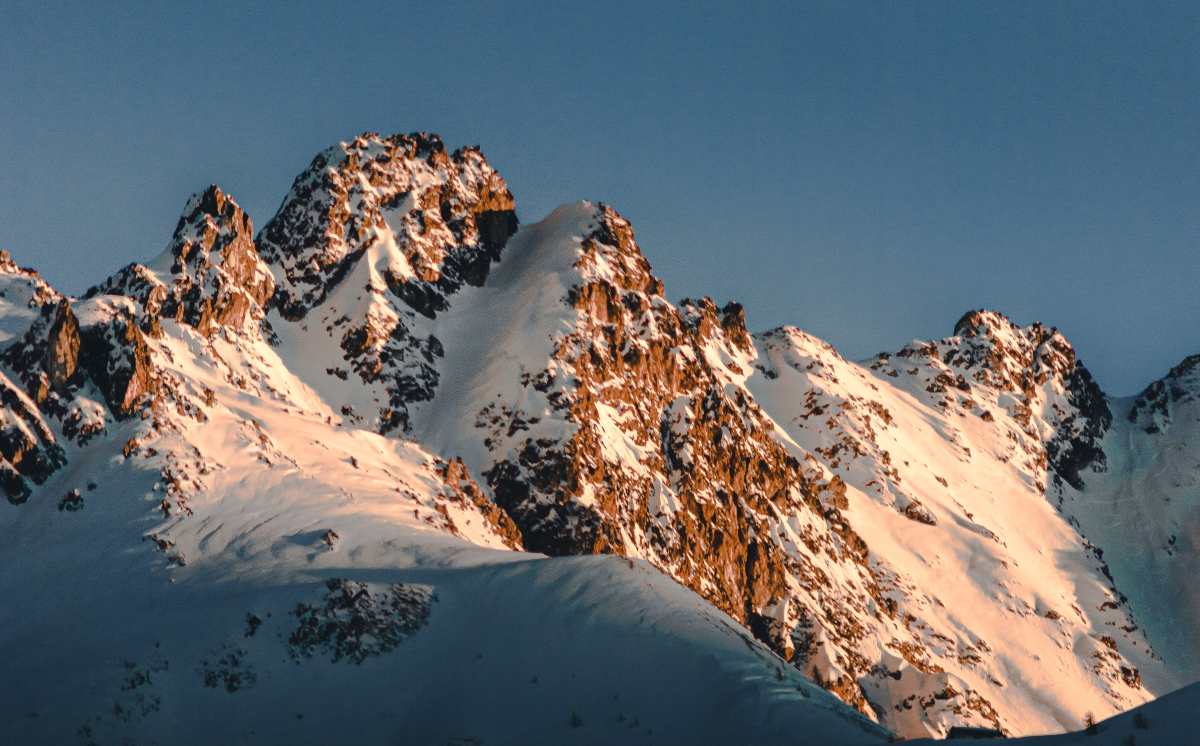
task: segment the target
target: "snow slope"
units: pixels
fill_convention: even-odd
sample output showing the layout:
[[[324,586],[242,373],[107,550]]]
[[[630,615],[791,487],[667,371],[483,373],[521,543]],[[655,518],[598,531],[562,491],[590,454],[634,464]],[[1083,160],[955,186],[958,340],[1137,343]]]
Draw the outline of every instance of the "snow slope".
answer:
[[[882,733],[777,659],[727,618],[652,569],[615,558],[544,559],[472,549],[461,541],[418,541],[396,529],[384,540],[347,539],[328,551],[303,532],[304,520],[282,527],[283,537],[251,526],[237,538],[250,560],[231,553],[167,570],[138,548],[95,542],[96,551],[47,566],[48,577],[5,583],[6,597],[23,599],[6,617],[0,642],[6,652],[6,679],[22,685],[5,688],[4,730],[10,743],[490,743],[695,743],[710,740],[752,743],[883,741]],[[331,578],[349,578],[382,595],[396,583],[431,589],[434,597],[425,626],[405,635],[393,650],[355,662],[319,645],[310,659],[287,643],[298,627],[294,606],[321,600]],[[5,549],[6,559],[36,549],[23,542]],[[79,528],[58,526],[64,540]]]
[[[828,344],[794,329],[782,329],[760,336],[759,373],[750,382],[751,389],[792,440],[821,460],[848,485],[848,516],[881,562],[896,572],[895,597],[914,620],[906,625],[911,636],[899,682],[880,681],[880,701],[902,699],[933,667],[938,685],[977,691],[1001,713],[1001,724],[1012,733],[1049,732],[1074,725],[1084,711],[1107,713],[1146,700],[1141,684],[1122,672],[1137,668],[1153,691],[1167,691],[1175,685],[1147,645],[1130,622],[1092,552],[1036,486],[1046,476],[1030,466],[1004,405],[1006,395],[978,385],[967,391],[953,389],[968,405],[939,406],[945,393],[927,391],[929,376],[903,356],[898,366],[875,359],[862,366],[842,359]],[[911,721],[900,732],[915,733],[919,724]],[[915,716],[902,711],[896,722]],[[1108,657],[1119,650],[1124,660]]]

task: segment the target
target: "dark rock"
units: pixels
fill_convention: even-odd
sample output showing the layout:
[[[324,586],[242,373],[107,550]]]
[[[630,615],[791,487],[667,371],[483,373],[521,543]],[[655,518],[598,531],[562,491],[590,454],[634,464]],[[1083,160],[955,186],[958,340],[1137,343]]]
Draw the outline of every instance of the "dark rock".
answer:
[[[155,396],[159,386],[158,375],[152,363],[150,352],[145,336],[131,315],[121,313],[113,317],[110,321],[84,329],[81,336],[82,364],[105,397],[112,412],[119,419],[130,417]]]
[[[58,506],[59,511],[75,512],[83,509],[84,503],[81,493],[78,489],[73,489],[60,499]]]
[[[56,307],[54,319],[49,331],[43,365],[48,377],[50,386],[56,391],[65,392],[67,387],[76,377],[80,344],[79,326],[68,301],[64,299]]]
[[[327,581],[325,597],[316,604],[299,603],[291,613],[297,620],[297,626],[288,639],[289,652],[297,659],[309,658],[318,653],[328,654],[333,662],[345,660],[360,664],[368,658],[387,653],[426,624],[435,598],[431,589],[423,586],[395,584],[379,587],[336,577]]]

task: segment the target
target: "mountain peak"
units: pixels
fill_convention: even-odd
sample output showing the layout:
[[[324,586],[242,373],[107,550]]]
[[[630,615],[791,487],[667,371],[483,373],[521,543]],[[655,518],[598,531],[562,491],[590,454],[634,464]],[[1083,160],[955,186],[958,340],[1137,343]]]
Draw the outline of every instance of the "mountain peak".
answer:
[[[191,196],[185,206],[184,212],[181,216],[181,225],[185,220],[193,219],[196,214],[201,213],[214,218],[220,218],[231,219],[236,217],[244,219],[246,228],[252,233],[252,225],[248,216],[241,209],[233,197],[225,192],[216,184],[210,184],[206,189]]]
[[[1071,376],[1076,368],[1077,360],[1074,348],[1056,327],[1046,327],[1039,321],[1021,327],[999,311],[981,309],[969,311],[961,317],[954,327],[957,351],[948,352],[947,361],[976,370],[975,379],[1009,391],[1023,391],[1046,382],[1051,377],[1065,379]]]
[[[440,136],[419,132],[382,137],[370,132],[322,151],[295,180],[289,195],[257,238],[263,258],[272,266],[278,284],[277,303],[284,316],[297,320],[323,301],[370,249],[381,280],[408,305],[429,317],[446,308],[445,297],[465,283],[479,285],[517,225],[513,199],[502,177],[490,166],[478,148],[461,148],[448,155]]]
[[[955,324],[953,334],[957,336],[970,336],[1015,326],[1011,320],[1001,312],[987,309],[972,309],[963,314]]]
[[[215,184],[188,198],[168,246],[149,264],[131,264],[101,284],[88,290],[87,298],[102,294],[127,296],[141,303],[146,327],[153,329],[164,316],[194,327],[208,337],[220,328],[243,330],[263,321],[265,305],[274,292],[274,279],[260,259],[253,240],[253,225],[251,219],[230,195]]]
[[[6,249],[0,249],[0,272],[9,273],[15,273],[19,271],[19,267],[12,258],[10,252]]]
[[[281,333],[306,335],[311,329],[317,338],[305,337],[305,345],[330,343],[338,362],[328,361],[321,369],[344,382],[352,370],[364,384],[384,387],[367,405],[380,412],[380,430],[407,429],[410,404],[431,398],[439,377],[435,362],[445,351],[428,323],[450,308],[452,298],[465,286],[481,287],[517,226],[513,197],[502,177],[490,166],[478,148],[461,148],[449,154],[439,136],[419,132],[382,137],[370,132],[321,152],[295,181],[283,204],[258,235],[258,251],[277,281],[273,305],[293,329],[278,326]],[[320,314],[322,324],[309,324],[309,317]]]
[[[956,398],[965,403],[980,398],[1002,401],[1018,428],[1043,450],[1057,489],[1064,481],[1079,490],[1083,489],[1082,470],[1103,471],[1107,464],[1100,442],[1113,417],[1104,394],[1067,339],[1055,328],[1036,322],[1022,327],[999,312],[982,309],[967,312],[955,323],[955,335],[935,342],[915,341],[895,355],[899,358],[925,359],[925,367],[936,374],[925,388],[940,408],[952,407]],[[898,375],[901,370],[918,371],[902,365],[886,375]],[[884,354],[873,367],[881,367],[891,356]]]

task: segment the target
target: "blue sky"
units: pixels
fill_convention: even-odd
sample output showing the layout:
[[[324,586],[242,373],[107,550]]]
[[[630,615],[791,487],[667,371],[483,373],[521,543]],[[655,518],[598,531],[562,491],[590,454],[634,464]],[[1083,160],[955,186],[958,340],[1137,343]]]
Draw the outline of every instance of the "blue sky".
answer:
[[[0,244],[66,291],[77,292],[128,261],[155,255],[164,245],[188,195],[214,181],[229,190],[262,226],[316,151],[362,131],[437,130],[451,146],[478,143],[513,187],[522,221],[533,222],[562,202],[585,198],[610,202],[632,220],[643,248],[674,298],[702,294],[743,301],[754,329],[792,323],[833,342],[850,358],[895,348],[915,337],[940,337],[969,307],[995,307],[1021,322],[1037,320],[1063,328],[1107,391],[1130,394],[1200,347],[1200,10],[1195,3],[546,3],[484,3],[222,4],[20,4],[0,5]]]

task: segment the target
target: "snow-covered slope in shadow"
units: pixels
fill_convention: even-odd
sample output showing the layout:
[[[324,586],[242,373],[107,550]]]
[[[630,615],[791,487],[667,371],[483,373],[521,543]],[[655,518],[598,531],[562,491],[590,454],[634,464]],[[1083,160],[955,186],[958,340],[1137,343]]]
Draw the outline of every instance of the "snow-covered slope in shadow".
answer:
[[[545,743],[836,743],[885,741],[884,733],[788,667],[728,618],[648,566],[615,558],[539,559],[471,552],[462,547],[427,548],[419,560],[375,545],[370,569],[353,559],[373,547],[358,546],[302,569],[285,562],[253,573],[203,564],[162,577],[143,569],[128,576],[58,565],[75,576],[61,596],[5,587],[4,593],[23,598],[22,612],[49,624],[5,624],[6,676],[11,683],[4,700],[4,730],[14,744],[96,743],[353,743],[506,744]],[[205,574],[230,572],[237,579],[214,583]]]
[[[1200,588],[1195,581],[1200,571],[1200,355],[1187,358],[1136,397],[1110,400],[1114,420],[1102,443],[1107,468],[1088,475],[1081,490],[1066,485],[1059,497],[1063,509],[1097,545],[1104,548],[1106,560],[1118,585],[1127,596],[1152,645],[1189,681],[1200,679]]]

